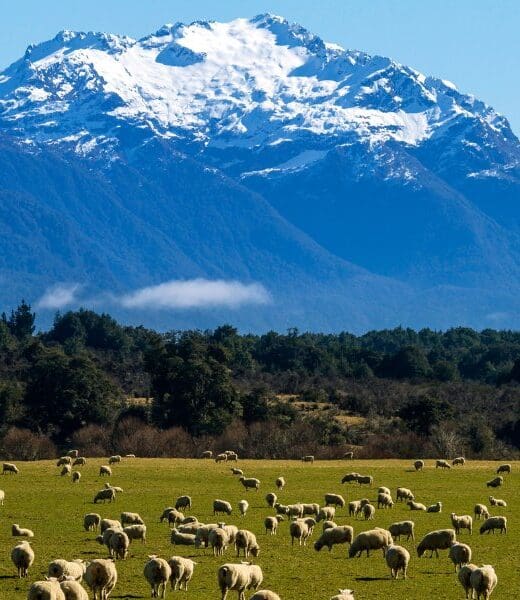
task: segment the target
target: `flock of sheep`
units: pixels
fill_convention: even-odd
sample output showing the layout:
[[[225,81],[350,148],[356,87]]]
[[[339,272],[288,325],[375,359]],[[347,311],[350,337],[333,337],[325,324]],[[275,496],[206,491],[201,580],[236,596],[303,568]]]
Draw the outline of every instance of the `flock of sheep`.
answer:
[[[276,535],[280,523],[287,520],[291,545],[305,546],[320,521],[322,529],[314,544],[315,551],[344,544],[349,545],[348,554],[351,559],[380,550],[393,578],[406,577],[411,557],[408,550],[394,541],[404,536],[415,543],[414,520],[407,520],[393,523],[386,529],[378,527],[354,535],[354,528],[350,525],[337,525],[334,521],[337,509],[348,509],[349,518],[373,520],[377,510],[390,510],[395,505],[390,489],[381,485],[377,491],[377,507],[367,498],[346,502],[341,494],[325,493],[323,504],[302,502],[291,504],[281,504],[277,498],[287,484],[281,475],[273,483],[276,490],[265,495],[266,506],[274,512],[264,519],[265,535]],[[95,539],[107,548],[110,558],[87,561],[57,559],[48,564],[48,578],[31,584],[26,600],[89,600],[84,584],[90,588],[94,600],[107,600],[118,581],[117,560],[125,560],[132,540],[146,541],[146,524],[138,513],[122,512],[119,520],[103,518],[93,511],[83,516],[84,531],[100,533]],[[183,495],[163,510],[159,520],[171,525],[170,540],[173,546],[192,546],[197,549],[211,547],[214,556],[223,556],[229,547],[234,547],[238,557],[243,556],[243,562],[223,564],[217,570],[217,582],[223,600],[230,590],[238,592],[238,600],[245,600],[245,590],[255,590],[249,600],[281,600],[273,590],[259,589],[264,579],[261,567],[252,561],[260,555],[260,546],[254,532],[224,522],[202,523],[194,516],[184,516],[193,505],[191,496]],[[488,599],[497,585],[497,577],[493,567],[486,564],[479,567],[472,563],[471,546],[456,539],[465,529],[470,535],[473,530],[473,516],[450,513],[452,527],[428,532],[415,547],[419,558],[427,552],[439,556],[439,550],[447,550],[466,598]],[[188,558],[173,555],[168,561],[156,555],[150,555],[142,574],[151,587],[151,596],[165,598],[168,582],[172,589],[187,590],[198,563]],[[11,557],[19,578],[27,577],[35,556],[29,540],[35,533],[14,523],[11,535],[26,538],[12,548]],[[507,533],[507,517],[497,515],[491,517],[486,504],[475,504],[473,512],[475,519],[481,521],[480,533]],[[409,488],[398,487],[395,496],[396,502],[406,503],[411,511],[442,512],[442,501],[427,506],[416,501],[414,494]],[[78,451],[73,450],[56,462],[62,476],[70,475],[74,483],[79,482],[82,474],[72,468],[86,464],[86,459],[78,456]],[[107,482],[94,496],[93,502],[114,502],[122,489]],[[259,491],[260,479],[245,476],[240,468],[230,467],[231,472],[246,491]],[[341,483],[373,486],[373,476],[351,472],[342,477]],[[234,507],[226,500],[214,499],[213,514],[231,516]],[[497,468],[497,477],[487,482],[487,487],[500,487],[505,482],[502,476],[511,472],[511,465],[507,464]],[[448,469],[466,464],[464,457],[456,457],[451,464],[444,460],[436,460],[435,468]],[[99,471],[99,476],[112,476],[112,467],[124,459],[116,454]],[[230,451],[215,456],[216,463],[238,461],[237,453]],[[343,589],[330,600],[354,600],[353,590]],[[507,502],[489,495],[489,506],[507,508]],[[3,463],[3,474],[18,474],[18,468],[13,463]],[[248,501],[243,499],[237,505],[240,516],[246,517],[249,507]],[[424,461],[416,461],[413,466],[418,472],[424,468]],[[314,463],[314,456],[304,456],[302,462]],[[205,451],[201,458],[213,458],[211,451]],[[0,489],[0,504],[4,503],[5,493]]]

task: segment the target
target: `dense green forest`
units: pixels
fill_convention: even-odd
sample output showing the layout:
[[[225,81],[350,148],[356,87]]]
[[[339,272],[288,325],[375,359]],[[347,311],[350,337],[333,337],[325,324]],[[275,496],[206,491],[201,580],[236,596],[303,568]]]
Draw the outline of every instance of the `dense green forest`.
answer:
[[[162,334],[145,328],[119,325],[111,316],[84,310],[57,314],[50,331],[35,333],[35,315],[24,301],[9,315],[3,314],[0,321],[0,453],[6,458],[33,459],[51,456],[73,445],[87,455],[104,455],[114,452],[132,452],[141,456],[195,456],[208,447],[217,451],[231,447],[250,457],[297,457],[309,452],[321,457],[338,457],[352,448],[359,457],[412,457],[463,454],[476,457],[497,458],[518,456],[520,449],[520,332],[455,328],[443,332],[397,328],[358,335],[302,333],[292,328],[284,334],[244,335],[228,324],[211,331],[172,331]]]

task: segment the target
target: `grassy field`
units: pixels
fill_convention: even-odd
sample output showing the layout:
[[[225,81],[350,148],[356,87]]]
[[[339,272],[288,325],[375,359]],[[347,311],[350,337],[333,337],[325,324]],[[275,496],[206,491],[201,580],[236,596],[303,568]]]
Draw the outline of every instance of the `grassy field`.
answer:
[[[220,599],[216,578],[217,567],[226,562],[236,562],[233,550],[229,549],[224,557],[214,558],[211,551],[170,545],[168,524],[158,522],[162,510],[182,494],[191,494],[194,504],[190,512],[203,522],[215,522],[212,512],[212,499],[219,498],[230,500],[235,508],[240,499],[247,498],[251,509],[244,519],[235,514],[226,521],[254,531],[262,549],[257,560],[264,573],[263,587],[277,591],[283,600],[328,599],[341,587],[353,588],[357,600],[397,599],[406,600],[465,598],[445,550],[439,558],[417,558],[413,542],[398,541],[411,551],[409,579],[392,581],[380,551],[373,553],[369,558],[347,559],[347,546],[336,546],[330,554],[326,548],[317,554],[312,545],[321,530],[319,523],[308,546],[291,548],[287,522],[281,523],[277,536],[265,536],[263,526],[264,517],[274,512],[266,507],[264,495],[274,490],[274,479],[282,474],[288,485],[279,495],[281,502],[323,502],[324,492],[341,493],[347,501],[367,496],[375,501],[379,484],[389,487],[394,497],[396,486],[410,487],[419,501],[428,505],[440,499],[444,506],[441,515],[412,512],[399,502],[393,509],[377,511],[375,521],[368,522],[350,519],[345,508],[337,513],[336,523],[353,525],[355,533],[377,526],[386,527],[392,522],[412,518],[415,522],[416,542],[430,530],[451,527],[450,513],[472,514],[476,502],[488,503],[489,492],[484,483],[494,475],[498,463],[469,461],[465,467],[444,471],[434,469],[431,459],[423,472],[413,472],[408,461],[387,460],[345,461],[327,461],[308,464],[292,461],[239,461],[246,475],[258,477],[262,483],[260,492],[246,492],[226,465],[203,460],[129,459],[114,467],[110,482],[125,489],[114,504],[92,504],[93,495],[106,481],[97,474],[103,459],[91,459],[81,469],[82,477],[80,484],[72,484],[69,477],[60,477],[55,462],[18,463],[20,475],[0,477],[0,488],[6,492],[5,504],[0,509],[0,599],[5,600],[25,599],[30,582],[42,578],[53,558],[98,558],[106,556],[105,549],[94,540],[95,533],[83,531],[82,520],[86,512],[99,512],[102,517],[118,518],[121,511],[139,512],[148,526],[148,544],[131,543],[128,560],[117,563],[119,580],[111,598],[149,598],[150,589],[142,574],[147,555],[158,554],[165,558],[177,554],[192,557],[199,562],[187,596],[195,600]],[[493,564],[500,579],[492,600],[520,598],[519,552],[520,492],[520,463],[515,463],[502,488],[493,491],[495,496],[507,500],[508,508],[491,509],[491,514],[506,514],[509,527],[507,535],[478,535],[478,520],[473,535],[463,532],[458,539],[469,543],[473,551],[473,562]],[[36,559],[27,580],[18,580],[9,554],[17,539],[10,535],[12,522],[35,531],[33,543]],[[340,484],[341,476],[350,471],[374,475],[374,487]],[[182,596],[181,592],[168,591],[167,597]],[[236,598],[236,592],[230,592],[228,598]]]

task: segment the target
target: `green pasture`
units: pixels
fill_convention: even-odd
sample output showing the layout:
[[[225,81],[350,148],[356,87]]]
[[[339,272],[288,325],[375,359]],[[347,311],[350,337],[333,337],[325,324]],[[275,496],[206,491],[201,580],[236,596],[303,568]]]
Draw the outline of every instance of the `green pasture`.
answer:
[[[80,467],[82,477],[79,484],[73,484],[69,477],[61,477],[54,461],[17,463],[21,474],[0,476],[0,487],[6,494],[5,505],[0,507],[0,599],[5,600],[25,599],[30,582],[43,578],[51,559],[88,559],[107,557],[106,549],[94,540],[96,533],[83,531],[82,520],[86,512],[98,512],[104,517],[118,518],[122,511],[139,512],[148,527],[148,543],[132,542],[127,560],[117,562],[119,580],[110,599],[150,598],[150,589],[142,574],[148,554],[157,554],[165,558],[178,554],[192,558],[198,562],[187,596],[194,600],[221,599],[216,578],[217,567],[226,562],[237,562],[233,549],[229,548],[224,557],[213,557],[211,550],[170,545],[169,525],[158,522],[162,509],[173,504],[178,495],[190,494],[194,500],[190,513],[207,524],[217,520],[212,514],[212,501],[216,498],[228,500],[236,507],[239,500],[246,498],[251,506],[245,519],[235,513],[225,521],[256,533],[261,550],[256,562],[261,565],[264,575],[263,587],[277,592],[283,600],[328,599],[340,588],[353,588],[356,600],[400,600],[461,599],[465,596],[444,550],[439,558],[418,558],[412,541],[399,541],[411,552],[408,580],[392,580],[381,552],[375,552],[368,558],[347,559],[347,545],[316,553],[312,544],[322,530],[319,523],[307,547],[291,547],[287,522],[281,522],[277,536],[265,536],[263,519],[274,512],[266,506],[264,495],[275,490],[275,478],[283,474],[288,485],[278,496],[282,504],[299,501],[322,503],[325,492],[341,493],[347,501],[367,497],[375,502],[379,485],[390,487],[394,499],[397,486],[410,487],[418,501],[428,505],[440,500],[444,503],[441,514],[412,513],[405,504],[397,503],[391,510],[377,510],[374,522],[350,519],[346,508],[337,512],[336,523],[353,525],[355,533],[377,526],[386,527],[392,522],[408,519],[415,520],[416,543],[430,530],[451,527],[450,513],[472,514],[476,502],[488,504],[489,493],[508,502],[508,508],[489,508],[492,515],[506,514],[508,521],[508,535],[478,535],[479,522],[475,520],[473,536],[464,531],[458,539],[471,545],[474,563],[494,565],[499,582],[492,600],[520,598],[520,463],[514,463],[512,475],[505,475],[504,487],[493,490],[486,488],[485,482],[492,478],[499,463],[470,461],[464,466],[446,471],[434,468],[434,460],[427,460],[424,471],[415,473],[409,460],[319,461],[309,465],[294,461],[245,460],[238,462],[245,474],[262,480],[260,492],[246,492],[236,477],[231,475],[229,464],[216,464],[213,460],[155,459],[125,459],[114,467],[110,483],[123,488],[115,503],[93,505],[93,497],[107,479],[98,476],[99,466],[107,461],[97,458]],[[11,549],[19,539],[11,536],[12,522],[35,531],[33,546],[36,557],[27,580],[19,580],[10,559]],[[374,476],[374,487],[340,483],[342,476],[351,470]],[[185,593],[168,589],[167,597],[185,597]],[[227,598],[236,599],[236,592],[230,592]]]

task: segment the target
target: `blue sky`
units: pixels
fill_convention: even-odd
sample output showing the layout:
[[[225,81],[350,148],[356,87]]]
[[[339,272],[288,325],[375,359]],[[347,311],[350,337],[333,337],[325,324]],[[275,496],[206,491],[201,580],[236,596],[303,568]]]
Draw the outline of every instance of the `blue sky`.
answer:
[[[251,16],[265,12],[277,13],[310,29],[328,41],[372,53],[388,56],[428,74],[451,80],[463,91],[473,93],[508,117],[516,133],[520,133],[520,0],[225,0],[26,0],[17,2],[9,0],[2,3],[0,25],[0,70],[21,56],[28,44],[48,39],[61,29],[105,31],[139,37],[156,30],[164,23],[179,21],[188,22],[199,19],[229,20],[239,16]]]

